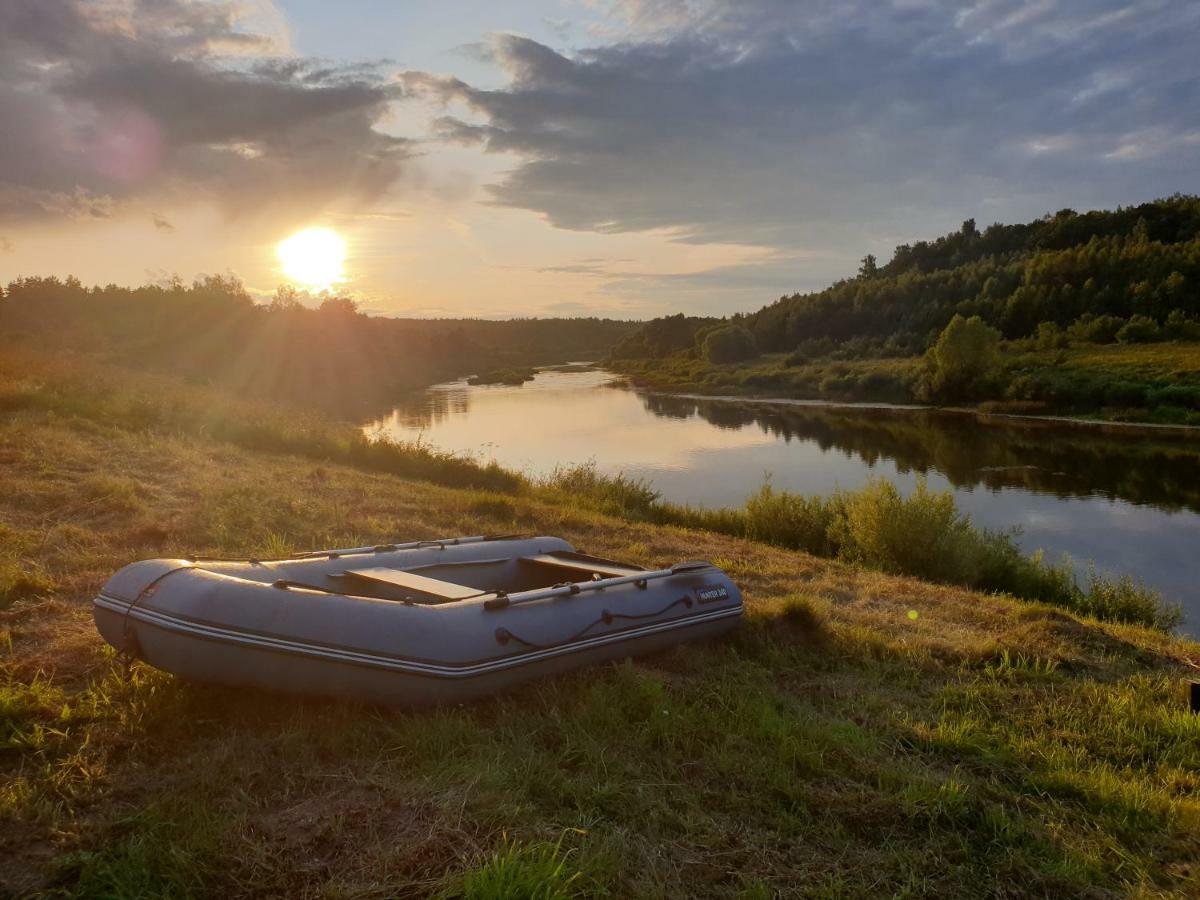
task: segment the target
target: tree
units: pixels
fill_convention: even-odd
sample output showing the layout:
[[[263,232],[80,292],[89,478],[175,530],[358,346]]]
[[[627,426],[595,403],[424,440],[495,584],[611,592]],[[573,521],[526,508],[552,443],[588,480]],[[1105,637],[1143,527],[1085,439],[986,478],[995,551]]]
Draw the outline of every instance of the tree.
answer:
[[[876,257],[872,254],[868,254],[862,259],[858,275],[861,278],[871,278],[877,276],[879,272]]]
[[[757,343],[752,333],[742,325],[729,325],[715,330],[705,336],[702,348],[706,359],[712,363],[729,363],[738,362],[758,355]]]
[[[1000,333],[975,315],[968,319],[956,314],[939,336],[927,357],[929,384],[932,396],[939,399],[956,399],[968,396],[984,376],[995,368],[999,351]]]
[[[302,308],[297,289],[291,285],[284,284],[277,287],[268,308],[273,313],[296,311]]]
[[[348,297],[338,296],[330,296],[323,300],[318,309],[320,313],[327,315],[352,316],[356,315],[358,311],[357,303],[352,299]]]

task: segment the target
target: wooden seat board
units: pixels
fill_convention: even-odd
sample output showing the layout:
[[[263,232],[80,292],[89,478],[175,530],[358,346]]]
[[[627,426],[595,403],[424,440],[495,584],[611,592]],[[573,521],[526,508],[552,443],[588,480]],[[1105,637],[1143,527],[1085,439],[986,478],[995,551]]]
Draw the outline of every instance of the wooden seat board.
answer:
[[[521,560],[583,573],[590,575],[594,573],[607,576],[618,577],[636,574],[640,569],[630,566],[622,566],[595,560],[578,560],[556,556],[551,554],[540,554],[542,555],[520,557]]]
[[[387,584],[450,600],[460,600],[481,595],[487,593],[476,588],[419,575],[409,571],[382,567],[353,569],[344,571],[347,575]]]

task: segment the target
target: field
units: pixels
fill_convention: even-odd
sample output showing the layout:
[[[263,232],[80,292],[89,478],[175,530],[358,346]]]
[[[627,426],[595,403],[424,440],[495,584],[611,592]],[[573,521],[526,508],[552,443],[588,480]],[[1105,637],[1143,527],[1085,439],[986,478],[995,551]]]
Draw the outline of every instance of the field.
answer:
[[[436,455],[368,453],[320,422],[286,440],[233,401],[217,416],[213,394],[139,379],[140,407],[115,387],[86,394],[59,380],[51,362],[9,355],[0,370],[0,852],[0,894],[101,896],[546,897],[591,896],[1196,896],[1200,885],[1200,718],[1186,711],[1186,683],[1200,661],[1200,647],[1160,631],[1081,618],[1058,609],[877,572],[709,530],[635,521],[494,471],[472,469]],[[128,668],[102,645],[90,622],[89,600],[108,574],[131,559],[189,553],[281,554],[297,549],[510,530],[560,534],[583,549],[649,565],[702,556],[726,567],[747,594],[748,620],[733,639],[580,673],[468,707],[415,714],[185,685],[138,664]]]

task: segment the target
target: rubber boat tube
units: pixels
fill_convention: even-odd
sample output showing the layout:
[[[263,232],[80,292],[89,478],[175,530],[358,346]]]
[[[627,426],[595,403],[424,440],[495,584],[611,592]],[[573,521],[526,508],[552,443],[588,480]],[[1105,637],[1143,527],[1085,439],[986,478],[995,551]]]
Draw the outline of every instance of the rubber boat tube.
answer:
[[[463,702],[506,689],[520,682],[615,659],[652,652],[685,641],[718,636],[734,627],[743,611],[740,591],[720,569],[700,561],[651,570],[577,552],[558,537],[492,538],[477,536],[312,552],[281,560],[158,559],[134,563],[116,572],[93,601],[97,630],[112,646],[159,669],[193,680],[388,704],[417,705]]]

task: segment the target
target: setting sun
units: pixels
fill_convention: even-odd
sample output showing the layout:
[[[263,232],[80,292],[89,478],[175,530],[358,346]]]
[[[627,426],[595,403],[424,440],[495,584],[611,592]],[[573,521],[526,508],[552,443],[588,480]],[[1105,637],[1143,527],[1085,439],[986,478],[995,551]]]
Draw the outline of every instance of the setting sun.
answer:
[[[277,248],[277,255],[285,275],[302,286],[312,289],[326,289],[345,280],[344,269],[346,246],[344,239],[334,230],[324,227],[315,227],[302,230],[280,242]]]

